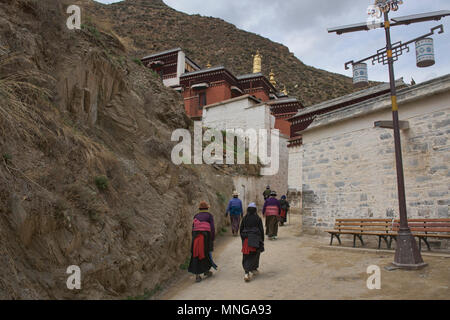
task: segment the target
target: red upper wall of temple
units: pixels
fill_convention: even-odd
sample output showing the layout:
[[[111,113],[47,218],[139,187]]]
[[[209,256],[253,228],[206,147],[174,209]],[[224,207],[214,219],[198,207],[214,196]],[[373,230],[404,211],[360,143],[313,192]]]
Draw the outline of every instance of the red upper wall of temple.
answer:
[[[273,99],[277,94],[277,90],[267,78],[261,73],[255,73],[239,76],[235,76],[224,67],[218,67],[201,70],[193,61],[186,57],[186,65],[191,65],[196,71],[188,72],[187,68],[185,73],[180,76],[180,88],[184,101],[186,114],[190,117],[196,119],[202,119],[204,106],[226,101],[233,98],[248,94],[260,100],[269,104],[271,108],[271,113],[276,117],[275,128],[280,130],[281,133],[289,136],[291,133],[291,123],[287,120],[296,114],[303,107],[297,99],[282,98],[278,99]],[[159,74],[164,79],[177,76],[178,53],[182,50],[178,48],[143,58],[142,61],[147,67],[151,68]]]

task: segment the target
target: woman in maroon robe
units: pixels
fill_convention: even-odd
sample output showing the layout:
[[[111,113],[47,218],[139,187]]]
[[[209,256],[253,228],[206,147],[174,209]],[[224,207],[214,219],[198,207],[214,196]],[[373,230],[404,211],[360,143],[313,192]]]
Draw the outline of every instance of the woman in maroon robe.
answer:
[[[209,205],[204,201],[202,201],[199,206],[199,213],[195,215],[193,223],[192,232],[191,259],[188,271],[196,275],[196,282],[200,282],[202,280],[201,275],[202,274],[206,277],[212,276],[212,272],[210,270],[212,267],[217,268],[212,259],[213,244],[215,237],[214,217],[209,212]]]

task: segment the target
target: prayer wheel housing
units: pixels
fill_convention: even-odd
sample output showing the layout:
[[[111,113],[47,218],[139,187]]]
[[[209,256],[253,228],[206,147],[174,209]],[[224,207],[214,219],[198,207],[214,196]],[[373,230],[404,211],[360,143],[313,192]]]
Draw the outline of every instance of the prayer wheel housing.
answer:
[[[434,43],[432,38],[427,38],[416,41],[416,52],[417,66],[421,68],[433,66],[435,64],[434,47]]]

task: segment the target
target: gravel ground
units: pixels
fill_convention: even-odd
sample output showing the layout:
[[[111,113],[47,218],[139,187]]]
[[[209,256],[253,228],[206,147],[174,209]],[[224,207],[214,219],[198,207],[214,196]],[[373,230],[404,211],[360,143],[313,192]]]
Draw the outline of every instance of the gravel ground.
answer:
[[[266,241],[266,250],[261,259],[260,274],[249,283],[245,283],[243,279],[242,259],[240,238],[234,238],[230,235],[226,235],[218,240],[215,259],[220,268],[212,277],[199,283],[194,283],[194,276],[184,272],[174,279],[155,299],[192,300],[288,300],[329,299],[333,300],[370,299],[378,300],[393,299],[424,299],[428,300],[443,299],[450,300],[450,258],[442,256],[424,256],[424,260],[430,265],[424,269],[416,271],[387,271],[383,268],[393,261],[393,254],[384,252],[343,250],[339,249],[328,250],[323,247],[328,245],[329,238],[325,236],[302,235],[300,231],[301,216],[293,216],[291,225],[280,228],[278,241]],[[368,290],[367,285],[368,277],[367,268],[372,265],[379,266],[381,270],[381,290]],[[352,243],[350,238],[343,244],[347,246]],[[372,241],[368,247],[374,247]]]

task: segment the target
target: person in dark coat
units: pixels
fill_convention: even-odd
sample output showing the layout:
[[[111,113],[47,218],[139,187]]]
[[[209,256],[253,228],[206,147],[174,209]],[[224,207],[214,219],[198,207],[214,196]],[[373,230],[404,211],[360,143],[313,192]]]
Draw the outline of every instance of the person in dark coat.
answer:
[[[206,277],[212,276],[211,267],[217,269],[217,267],[212,259],[213,245],[215,237],[215,232],[214,219],[213,215],[209,213],[209,205],[204,201],[202,201],[199,206],[199,213],[194,218],[192,229],[191,259],[188,271],[196,275],[196,282],[200,282],[202,280],[201,275],[202,273]]]
[[[272,190],[270,198],[266,200],[263,209],[263,215],[266,219],[266,234],[270,240],[276,240],[278,233],[278,226],[280,218],[281,210],[280,202],[276,199],[277,193]]]
[[[270,197],[271,193],[271,189],[270,186],[267,186],[265,191],[263,193],[264,200],[266,200]]]
[[[240,233],[242,241],[243,267],[245,272],[244,279],[247,282],[251,281],[252,277],[258,274],[260,255],[264,250],[264,230],[262,220],[258,215],[255,203],[251,203],[248,208],[246,216],[243,219],[240,229]]]
[[[237,191],[233,191],[233,199],[230,200],[226,210],[226,216],[227,218],[229,213],[230,217],[232,229],[232,232],[233,236],[238,236],[239,229],[240,223],[244,213],[243,211],[242,202],[239,198],[239,195]]]
[[[284,194],[281,198],[280,202],[281,210],[280,226],[284,226],[284,222],[285,224],[287,222],[287,218],[290,207],[290,205],[288,201],[287,202],[287,198]]]

